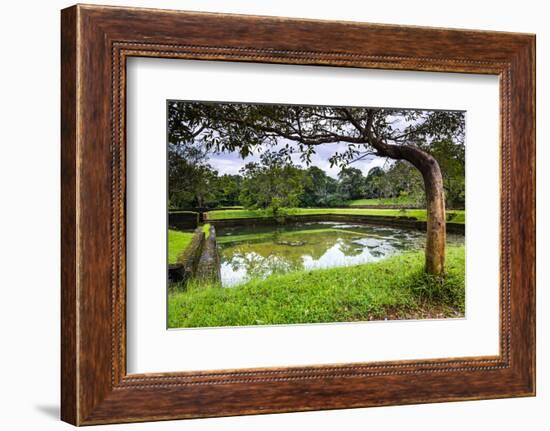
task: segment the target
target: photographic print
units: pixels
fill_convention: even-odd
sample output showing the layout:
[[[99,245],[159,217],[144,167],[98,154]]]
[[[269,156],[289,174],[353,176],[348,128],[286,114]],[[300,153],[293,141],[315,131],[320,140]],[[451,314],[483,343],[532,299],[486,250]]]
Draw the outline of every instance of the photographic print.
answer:
[[[535,89],[536,38],[534,34],[349,22],[86,5],[74,5],[61,13],[61,390],[60,417],[76,426],[274,413],[534,396],[536,384],[536,260]]]
[[[465,317],[465,113],[461,111],[367,107],[317,106],[206,102],[168,100],[167,105],[168,204],[167,258],[168,328],[178,328],[300,324],[408,319],[433,319]]]

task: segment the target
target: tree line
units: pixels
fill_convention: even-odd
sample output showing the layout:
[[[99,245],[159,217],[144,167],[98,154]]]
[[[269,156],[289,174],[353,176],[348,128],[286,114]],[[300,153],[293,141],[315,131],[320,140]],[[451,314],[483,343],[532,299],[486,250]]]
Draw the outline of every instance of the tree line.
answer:
[[[236,175],[220,174],[208,163],[208,156],[205,149],[190,146],[182,152],[180,147],[169,152],[169,207],[173,209],[194,208],[212,208],[242,206],[252,209],[268,209],[276,213],[282,208],[295,207],[344,207],[349,205],[350,201],[360,199],[405,197],[407,202],[415,206],[422,206],[426,203],[423,180],[419,171],[407,161],[401,160],[386,163],[385,167],[374,167],[364,176],[361,170],[351,166],[343,167],[335,179],[315,165],[305,168],[295,165],[289,157],[279,152],[264,152],[258,162],[246,163]],[[441,141],[432,144],[431,150],[442,168],[447,206],[457,208],[464,207],[464,150],[450,142]]]

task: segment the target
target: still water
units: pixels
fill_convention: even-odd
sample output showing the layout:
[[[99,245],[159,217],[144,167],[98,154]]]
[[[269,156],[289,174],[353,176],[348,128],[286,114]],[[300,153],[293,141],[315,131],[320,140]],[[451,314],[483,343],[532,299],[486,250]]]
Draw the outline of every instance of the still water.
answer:
[[[351,224],[340,222],[313,222],[271,226],[243,226],[227,228],[220,228],[217,232],[218,245],[220,250],[222,286],[229,287],[242,283],[252,278],[264,278],[273,274],[321,268],[339,267],[373,262],[404,251],[423,249],[425,244],[425,232],[362,224]],[[464,244],[464,235],[447,234],[449,244]]]

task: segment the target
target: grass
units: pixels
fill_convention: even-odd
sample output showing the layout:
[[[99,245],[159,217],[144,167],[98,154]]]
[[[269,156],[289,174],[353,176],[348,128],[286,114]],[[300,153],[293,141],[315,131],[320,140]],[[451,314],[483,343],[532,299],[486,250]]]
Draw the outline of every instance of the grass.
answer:
[[[169,213],[174,214],[190,214],[197,215],[198,213],[193,211],[181,210],[170,210],[169,208]]]
[[[168,232],[168,263],[172,264],[176,263],[179,256],[190,244],[194,234],[194,232],[185,232],[169,229]],[[208,238],[210,234],[210,224],[203,224],[202,229],[205,234],[205,238]]]
[[[236,209],[231,209],[229,210],[221,210],[209,211],[207,214],[207,218],[210,220],[216,220],[236,218],[245,218],[268,217],[273,215],[266,210]]]
[[[281,275],[273,275],[264,280],[252,280],[237,287],[227,288],[190,284],[186,291],[169,294],[168,327],[202,327],[337,322],[345,322],[387,319],[439,317],[456,317],[464,315],[464,246],[448,246],[447,251],[447,272],[444,279],[429,277],[423,272],[424,252],[409,252],[374,263],[356,266],[293,272]]]
[[[398,196],[400,197],[388,198],[381,198],[363,199],[353,200],[348,203],[351,207],[355,206],[364,205],[414,205],[414,200],[409,196]]]
[[[168,263],[172,264],[176,263],[179,256],[187,247],[190,243],[193,236],[193,232],[183,232],[170,229],[168,231]]]
[[[245,208],[241,205],[236,205],[232,206],[227,206],[218,208],[214,208],[210,211],[224,210],[235,209],[241,209]]]
[[[407,209],[403,210],[395,209],[375,209],[353,208],[291,208],[285,210],[285,215],[295,216],[306,215],[331,214],[346,215],[367,215],[397,217],[410,217],[422,221],[426,221],[426,210],[422,209]],[[217,220],[243,218],[271,217],[272,215],[269,211],[263,210],[239,209],[241,210],[220,210],[208,213],[208,220]],[[448,221],[464,224],[465,219],[465,210],[447,210],[447,215]]]

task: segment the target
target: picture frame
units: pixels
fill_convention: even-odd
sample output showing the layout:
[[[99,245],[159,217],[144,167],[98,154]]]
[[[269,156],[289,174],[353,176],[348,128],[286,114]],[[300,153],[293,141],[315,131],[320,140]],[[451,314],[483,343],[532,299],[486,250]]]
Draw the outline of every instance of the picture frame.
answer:
[[[423,403],[528,396],[535,396],[535,35],[523,34],[355,23],[84,5],[76,5],[61,11],[61,262],[61,419],[75,425],[83,425]],[[380,69],[487,74],[499,76],[500,94],[500,350],[499,356],[454,358],[263,368],[127,374],[126,365],[126,59],[144,57]]]

